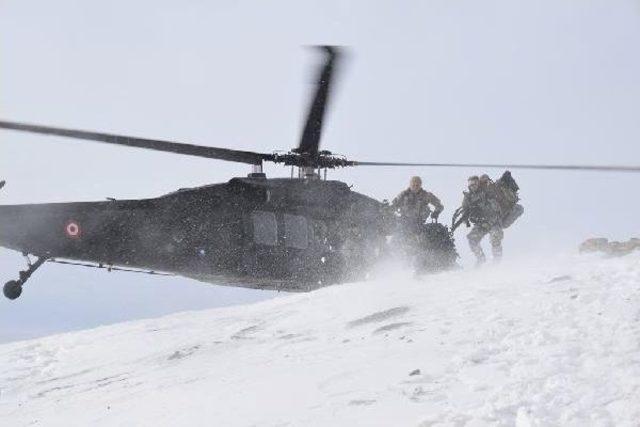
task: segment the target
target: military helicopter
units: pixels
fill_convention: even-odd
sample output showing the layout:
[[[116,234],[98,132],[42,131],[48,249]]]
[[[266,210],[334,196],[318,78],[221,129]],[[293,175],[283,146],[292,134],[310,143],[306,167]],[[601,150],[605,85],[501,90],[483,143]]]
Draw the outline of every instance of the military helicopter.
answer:
[[[327,169],[361,166],[481,167],[541,169],[640,171],[640,167],[608,166],[464,164],[454,163],[405,163],[358,161],[348,159],[319,149],[325,113],[331,93],[333,75],[341,57],[340,48],[323,46],[324,55],[298,147],[284,153],[262,153],[7,121],[0,121],[1,129],[57,136],[248,164],[252,169],[248,176],[234,178],[227,182],[180,190],[152,199],[13,205],[0,205],[0,246],[21,252],[27,258],[28,268],[3,286],[4,295],[11,300],[19,297],[32,274],[47,261],[155,274],[172,274],[221,285],[290,291],[307,291],[328,285],[366,277],[378,260],[389,252],[388,237],[397,228],[399,219],[385,203],[354,191],[345,182],[326,180]],[[418,245],[425,257],[420,262],[427,271],[452,267],[457,257],[452,235],[444,224],[423,224]],[[264,162],[274,162],[297,168],[299,174],[286,178],[266,178],[262,167]]]

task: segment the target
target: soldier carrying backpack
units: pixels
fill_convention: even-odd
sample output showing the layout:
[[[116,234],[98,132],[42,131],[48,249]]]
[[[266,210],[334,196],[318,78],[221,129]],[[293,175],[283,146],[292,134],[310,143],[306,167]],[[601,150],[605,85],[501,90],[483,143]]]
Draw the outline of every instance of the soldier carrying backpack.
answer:
[[[518,190],[520,189],[508,170],[495,183],[486,175],[470,177],[468,181],[468,192],[464,192],[464,199],[461,207],[456,210],[452,221],[451,234],[455,231],[458,226],[464,223],[469,227],[473,223],[473,228],[467,237],[472,251],[476,257],[478,265],[483,263],[487,260],[480,244],[481,240],[488,234],[490,238],[493,256],[496,262],[502,258],[502,240],[504,235],[503,230],[511,225],[525,211],[519,203]]]

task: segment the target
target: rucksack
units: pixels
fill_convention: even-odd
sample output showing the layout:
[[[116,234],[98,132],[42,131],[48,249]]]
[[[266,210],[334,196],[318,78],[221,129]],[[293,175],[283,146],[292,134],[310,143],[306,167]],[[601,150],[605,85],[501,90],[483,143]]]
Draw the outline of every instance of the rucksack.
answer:
[[[496,181],[495,185],[497,190],[497,194],[500,204],[503,209],[509,209],[515,205],[519,201],[518,190],[519,192],[519,187],[515,180],[511,175],[510,171],[505,171],[501,177]]]

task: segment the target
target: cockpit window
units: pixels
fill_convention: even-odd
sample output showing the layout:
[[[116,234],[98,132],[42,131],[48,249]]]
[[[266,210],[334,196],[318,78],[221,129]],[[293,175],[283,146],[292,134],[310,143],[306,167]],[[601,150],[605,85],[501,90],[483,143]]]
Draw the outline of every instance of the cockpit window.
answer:
[[[308,228],[306,219],[303,216],[284,214],[285,238],[285,246],[300,249],[306,249],[308,246]]]
[[[257,211],[253,211],[252,215],[254,242],[257,244],[273,246],[277,245],[277,223],[275,214],[273,212]]]

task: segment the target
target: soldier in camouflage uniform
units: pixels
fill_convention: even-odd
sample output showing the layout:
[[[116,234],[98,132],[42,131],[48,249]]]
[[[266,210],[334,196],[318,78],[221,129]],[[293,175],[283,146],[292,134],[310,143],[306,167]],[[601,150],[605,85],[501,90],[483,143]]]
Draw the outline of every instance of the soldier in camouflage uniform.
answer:
[[[410,179],[409,188],[403,191],[393,200],[391,207],[394,214],[400,214],[400,218],[393,223],[398,227],[394,230],[393,241],[396,249],[411,265],[416,274],[437,271],[454,266],[457,256],[454,243],[446,226],[436,222],[444,207],[439,198],[422,188],[422,181],[420,177],[415,176]],[[429,218],[433,219],[433,223],[426,223]]]
[[[426,191],[422,188],[422,181],[420,177],[415,176],[411,178],[409,188],[400,193],[392,202],[392,207],[400,212],[403,218],[407,223],[411,223],[415,225],[424,224],[429,217],[435,220],[437,220],[444,207],[439,199],[433,193]],[[432,211],[430,205],[434,207]]]
[[[473,176],[468,179],[468,192],[464,192],[464,197],[462,207],[468,214],[468,221],[474,225],[467,237],[469,242],[470,247],[477,259],[477,263],[481,264],[486,261],[486,257],[480,243],[485,236],[489,233],[492,249],[492,253],[494,260],[499,261],[502,256],[502,240],[504,235],[501,224],[501,214],[499,206],[494,193],[493,183],[485,181],[484,186],[479,177]]]

